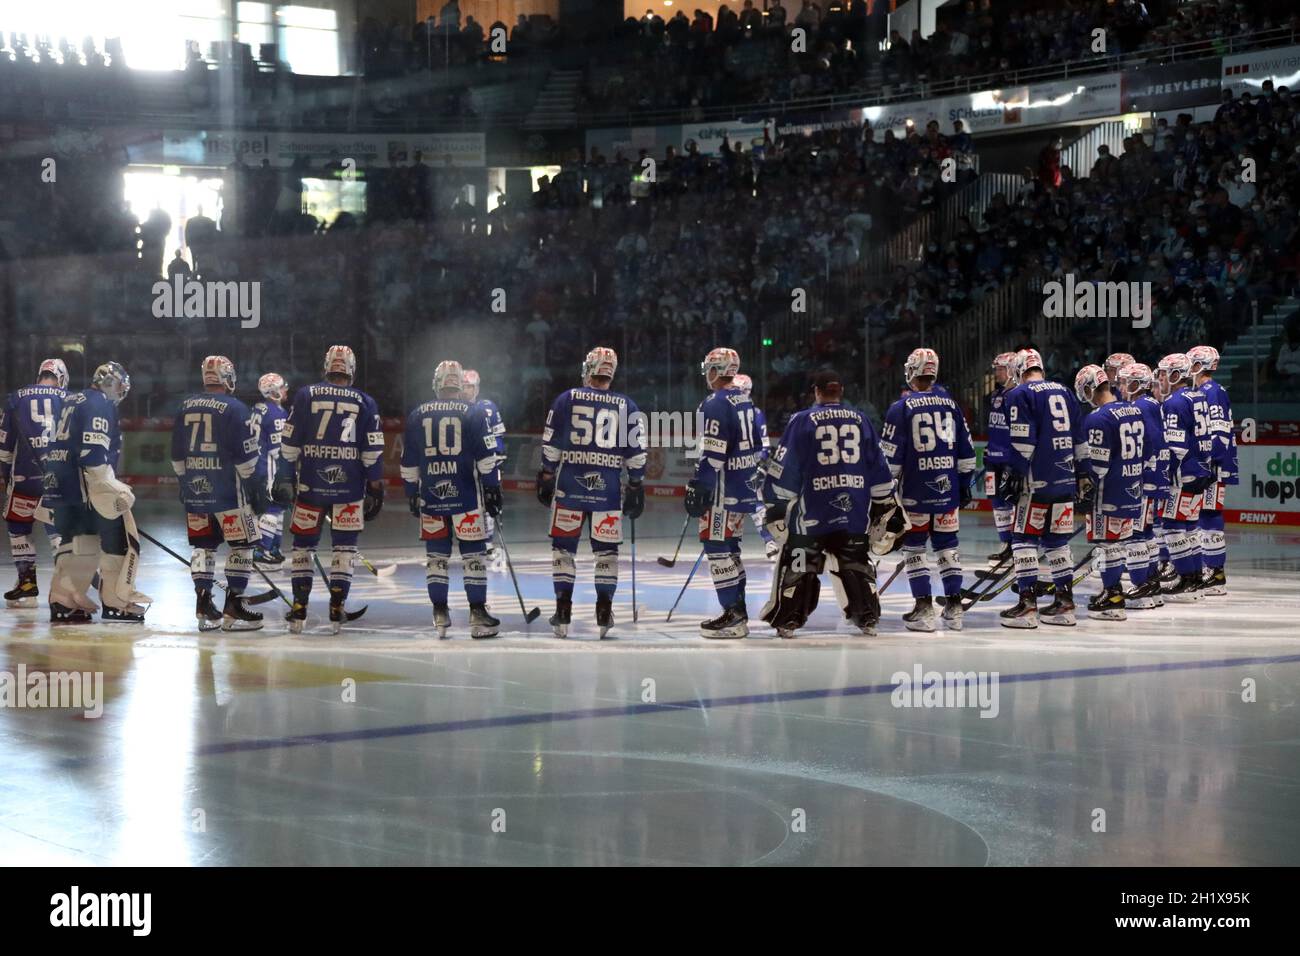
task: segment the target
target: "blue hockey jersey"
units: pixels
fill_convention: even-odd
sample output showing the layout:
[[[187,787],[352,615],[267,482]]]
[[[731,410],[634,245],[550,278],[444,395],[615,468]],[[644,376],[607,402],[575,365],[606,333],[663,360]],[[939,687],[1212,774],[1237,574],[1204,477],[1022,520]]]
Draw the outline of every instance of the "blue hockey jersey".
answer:
[[[704,491],[713,496],[716,505],[728,510],[752,512],[759,503],[763,478],[757,467],[762,457],[759,447],[760,438],[754,406],[750,397],[739,388],[729,387],[714,391],[699,406],[696,416],[699,432],[700,457],[695,470],[695,480]]]
[[[288,415],[278,402],[263,400],[252,406],[252,426],[258,438],[259,457],[258,472],[265,473],[268,484],[273,484],[279,460],[284,426]]]
[[[566,508],[583,511],[612,511],[621,508],[621,472],[626,466],[630,480],[643,480],[647,457],[644,420],[633,401],[621,393],[589,387],[568,389],[557,397],[549,411],[543,433],[543,467],[556,475],[556,502]]]
[[[366,481],[382,481],[383,430],[376,403],[370,396],[353,387],[324,382],[301,388],[296,395],[282,433],[281,460],[297,469],[297,489],[318,503],[359,501],[363,496]]]
[[[881,447],[893,477],[899,481],[902,504],[909,511],[933,514],[944,513],[959,507],[962,486],[969,481],[976,462],[968,427],[959,407],[950,396],[917,391],[894,403],[887,412],[881,435]]]
[[[7,480],[17,480],[42,477],[44,470],[41,460],[54,436],[66,393],[64,389],[55,386],[34,384],[20,388],[9,396],[0,411],[0,476]]]
[[[1185,387],[1176,391],[1165,400],[1162,406],[1165,422],[1164,436],[1170,455],[1170,482],[1175,488],[1195,479],[1210,476],[1214,441],[1211,430],[1211,413],[1204,393],[1198,389]]]
[[[996,466],[1004,464],[1007,457],[1009,445],[1008,413],[1007,404],[1013,387],[998,387],[988,396],[987,438],[984,456],[986,466]]]
[[[1156,497],[1165,493],[1169,486],[1169,450],[1166,445],[1164,435],[1164,415],[1161,403],[1149,394],[1143,394],[1133,403],[1141,411],[1144,428],[1144,451],[1143,492],[1146,497]]]
[[[1230,485],[1238,484],[1238,455],[1231,404],[1226,389],[1213,378],[1197,387],[1205,395],[1210,415],[1210,430],[1214,443],[1211,459],[1218,472],[1218,480]]]
[[[482,403],[436,399],[424,403],[411,411],[406,422],[401,463],[401,472],[408,498],[418,494],[426,513],[442,515],[461,514],[478,510],[480,506],[479,486],[496,487],[500,484],[497,463],[498,437],[492,430]]]
[[[1144,502],[1143,481],[1145,457],[1144,424],[1142,410],[1132,402],[1112,401],[1089,413],[1083,422],[1086,436],[1086,467],[1096,486],[1094,509],[1099,508],[1105,516],[1123,519],[1134,519],[1140,516]]]
[[[1044,380],[1035,380],[1022,383],[1011,390],[1008,402],[1009,445],[1006,463],[1016,473],[1026,476],[1027,485],[1035,498],[1047,501],[1062,501],[1074,497],[1076,480],[1076,456],[1076,440],[1082,428],[1082,419],[1075,396],[1061,383]]]
[[[867,533],[872,499],[889,499],[895,485],[872,424],[860,411],[837,403],[816,404],[791,416],[768,468],[764,494],[765,502],[790,501],[791,528],[797,533],[817,536],[834,532]]]
[[[765,414],[760,407],[754,404],[754,421],[758,439],[759,460],[764,463],[769,459],[770,455],[769,443],[770,441]]]
[[[121,453],[122,442],[116,405],[97,389],[92,388],[65,396],[54,438],[47,447],[43,485],[43,502],[46,506],[80,504],[87,500],[83,495],[82,469],[108,465],[116,471]]]
[[[494,437],[499,462],[505,460],[506,452],[504,437],[506,431],[506,427],[496,404],[490,400],[480,399],[472,404],[474,408],[478,409],[482,412],[488,432]]]
[[[251,412],[243,402],[233,396],[215,393],[198,393],[184,399],[174,421],[171,446],[171,462],[180,486],[180,498],[189,513],[208,514],[232,510],[240,505],[239,481],[256,478],[260,465],[259,440],[251,421]],[[265,484],[264,470],[259,479]]]

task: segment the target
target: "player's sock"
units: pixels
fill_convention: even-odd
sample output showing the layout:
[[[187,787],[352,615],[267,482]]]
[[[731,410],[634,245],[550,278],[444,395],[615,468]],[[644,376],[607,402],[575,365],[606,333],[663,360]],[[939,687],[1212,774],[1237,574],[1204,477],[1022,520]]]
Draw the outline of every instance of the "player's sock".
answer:
[[[1224,568],[1226,561],[1226,537],[1224,531],[1224,521],[1222,512],[1203,512],[1201,516],[1200,542],[1203,564],[1212,571]]]
[[[596,552],[594,567],[595,590],[598,598],[606,598],[612,600],[617,587],[618,577],[618,555],[617,550],[601,550]]]
[[[1036,544],[1031,541],[1013,541],[1013,564],[1018,590],[1021,595],[1032,595],[1036,593],[1035,586],[1038,580],[1039,570],[1038,549]]]
[[[192,549],[191,564],[191,575],[197,593],[211,592],[215,579],[215,568],[216,558],[214,549],[196,548]]]
[[[1111,543],[1106,545],[1101,549],[1100,576],[1103,586],[1108,590],[1117,587],[1120,583],[1124,569],[1125,546],[1121,543]]]
[[[958,549],[955,547],[945,548],[937,553],[936,558],[945,596],[951,598],[961,594],[963,573]]]
[[[740,571],[735,554],[728,552],[707,552],[710,574],[721,608],[729,608],[742,599]]]
[[[737,599],[741,605],[744,605],[746,593],[747,576],[743,561],[743,558],[738,549],[739,545],[737,543],[737,550],[732,552],[739,572],[737,588]]]
[[[1151,559],[1151,542],[1147,540],[1130,540],[1127,544],[1125,557],[1129,575],[1135,589],[1145,584],[1153,570]]]
[[[1005,545],[1011,541],[1014,510],[1010,508],[1004,508],[994,507],[994,517],[998,540]]]
[[[487,582],[486,549],[485,542],[476,542],[483,547],[478,550],[464,551],[465,543],[462,542],[461,551],[464,585],[468,602],[472,605],[485,605],[487,593]]]
[[[1071,587],[1073,582],[1073,574],[1070,549],[1068,543],[1050,542],[1044,556],[1048,578],[1059,588],[1064,587]]]
[[[426,557],[426,581],[427,589],[431,602],[435,606],[446,605],[448,599],[449,583],[449,551],[445,553],[438,551],[428,550]]]
[[[553,545],[552,552],[552,573],[554,590],[556,597],[571,600],[576,574],[576,560],[574,552],[565,547]],[[576,549],[576,542],[572,545]],[[566,539],[565,544],[569,543]]]
[[[332,559],[329,578],[330,586],[331,603],[337,604],[345,603],[349,595],[353,574],[353,564],[355,560],[357,549],[355,545],[346,545],[334,544],[332,550]]]
[[[16,533],[14,526],[17,523],[11,522],[8,534],[11,554],[16,565],[26,562],[35,563],[37,556],[35,547],[29,534],[25,532]]]
[[[242,594],[247,588],[253,564],[253,555],[251,546],[245,545],[241,547],[232,547],[225,566],[225,573],[229,592],[233,594]]]
[[[309,597],[313,586],[315,573],[312,559],[315,552],[315,547],[299,546],[296,542],[292,552],[291,565],[291,582],[295,598],[299,595],[303,596],[304,600]]]
[[[907,575],[909,587],[912,596],[917,599],[930,597],[932,593],[929,569],[926,561],[925,552],[927,532],[908,532],[905,536],[903,551],[904,559],[904,569]]]
[[[1176,571],[1181,575],[1198,574],[1200,570],[1200,560],[1195,541],[1191,538],[1195,529],[1188,527],[1187,523],[1181,522],[1167,529],[1166,540],[1169,550],[1170,558]]]

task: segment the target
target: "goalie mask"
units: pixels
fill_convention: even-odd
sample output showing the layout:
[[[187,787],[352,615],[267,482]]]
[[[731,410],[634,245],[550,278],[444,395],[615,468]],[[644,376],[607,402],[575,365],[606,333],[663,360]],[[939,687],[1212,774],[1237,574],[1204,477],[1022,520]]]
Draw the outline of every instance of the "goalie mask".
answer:
[[[66,365],[62,359],[56,358],[51,358],[43,361],[38,370],[38,379],[45,375],[53,375],[56,379],[57,387],[66,388],[69,380],[69,376]]]
[[[1165,395],[1171,394],[1175,386],[1191,384],[1191,376],[1192,362],[1188,355],[1181,353],[1172,353],[1162,358],[1157,367],[1156,376]]]
[[[584,385],[588,384],[593,377],[606,377],[612,380],[616,371],[618,363],[618,356],[612,348],[604,347],[597,347],[588,352],[582,364],[582,380]]]
[[[1119,372],[1117,383],[1121,396],[1126,399],[1131,400],[1138,395],[1152,389],[1153,381],[1152,371],[1147,365],[1135,362],[1124,366]]]
[[[1191,373],[1193,376],[1217,370],[1220,356],[1217,350],[1210,346],[1200,345],[1192,348],[1186,354],[1192,365]]]
[[[323,371],[325,375],[338,374],[346,375],[350,384],[355,377],[356,365],[356,358],[352,349],[344,345],[335,345],[328,348],[323,365]]]
[[[735,350],[723,347],[711,349],[701,364],[701,372],[710,388],[718,378],[733,378],[738,373],[740,362],[738,354]]]
[[[477,400],[480,393],[480,379],[479,374],[476,370],[468,369],[464,369],[462,376],[462,381],[461,394],[462,400],[473,402]]]
[[[219,355],[210,355],[204,359],[201,368],[203,386],[222,386],[228,391],[233,392],[236,382],[236,371],[232,361],[228,357]]]
[[[263,398],[279,403],[284,401],[287,394],[287,384],[283,377],[277,373],[271,372],[265,374],[259,378],[258,385],[259,392]]]
[[[939,368],[939,359],[937,354],[933,349],[925,348],[917,348],[910,353],[904,364],[904,379],[909,388],[918,377],[927,376],[933,380],[937,380]]]
[[[434,392],[439,394],[446,389],[454,390],[460,392],[464,384],[464,373],[459,362],[452,360],[444,360],[438,364],[435,370],[432,381]]]
[[[1094,397],[1099,389],[1109,384],[1109,379],[1105,370],[1098,365],[1092,364],[1080,369],[1076,376],[1074,385],[1075,393],[1079,400],[1086,405],[1095,405]]]
[[[114,404],[118,404],[126,398],[130,390],[130,378],[125,368],[118,363],[110,361],[99,366],[93,375],[91,381],[91,385],[99,390]]]

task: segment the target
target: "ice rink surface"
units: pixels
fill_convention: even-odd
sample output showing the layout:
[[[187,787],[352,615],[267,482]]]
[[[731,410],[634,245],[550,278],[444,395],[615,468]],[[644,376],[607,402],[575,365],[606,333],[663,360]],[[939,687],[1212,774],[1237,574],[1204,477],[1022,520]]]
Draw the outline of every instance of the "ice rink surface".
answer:
[[[995,621],[1010,594],[969,611],[963,632],[907,633],[899,618],[912,604],[903,577],[886,593],[879,636],[863,637],[842,623],[828,583],[807,631],[784,642],[757,620],[772,573],[749,526],[746,553],[753,634],[747,641],[703,641],[695,626],[718,610],[703,564],[670,625],[664,619],[699,551],[689,537],[676,568],[659,568],[654,557],[671,553],[682,521],[681,500],[653,501],[638,527],[637,599],[646,612],[632,624],[630,563],[624,550],[613,640],[595,640],[590,555],[583,546],[570,640],[555,640],[546,621],[553,608],[543,509],[523,493],[508,495],[505,528],[528,607],[541,606],[542,617],[526,629],[506,573],[490,575],[489,604],[504,623],[501,640],[471,642],[454,558],[452,639],[439,642],[431,631],[421,546],[399,497],[361,539],[362,553],[397,572],[377,579],[358,566],[349,606],[370,605],[365,618],[335,637],[321,621],[327,600],[318,581],[306,634],[288,636],[279,603],[265,605],[267,629],[247,635],[197,635],[188,570],[146,542],[140,587],[157,598],[145,628],[107,625],[50,630],[45,609],[0,611],[0,670],[103,672],[105,711],[97,720],[69,710],[0,709],[0,859],[9,864],[863,864],[1300,865],[1300,534],[1282,529],[1228,531],[1230,596],[1131,614],[1125,623],[1087,621],[1072,629],[1007,630]],[[998,673],[996,707],[894,707],[892,675],[921,671]],[[179,507],[157,502],[140,508],[140,526],[187,555]],[[988,516],[963,514],[962,553],[969,571],[995,546]],[[41,588],[47,588],[49,567],[42,540]],[[1095,576],[1075,590],[1086,598],[1098,588]],[[274,575],[287,594],[288,571]],[[882,561],[882,582],[897,559]]]

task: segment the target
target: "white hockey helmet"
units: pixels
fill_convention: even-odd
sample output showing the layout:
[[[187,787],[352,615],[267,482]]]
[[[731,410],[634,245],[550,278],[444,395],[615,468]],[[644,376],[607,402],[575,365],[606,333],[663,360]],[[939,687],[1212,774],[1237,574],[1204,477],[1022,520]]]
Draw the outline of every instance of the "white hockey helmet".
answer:
[[[1156,372],[1157,378],[1166,394],[1171,393],[1174,386],[1181,384],[1191,384],[1192,360],[1184,353],[1172,353],[1163,357],[1158,364]]]
[[[1092,404],[1097,390],[1109,384],[1109,379],[1106,372],[1101,366],[1090,364],[1080,369],[1076,375],[1074,386],[1076,396],[1085,404]]]
[[[356,358],[352,349],[345,345],[334,345],[327,350],[323,365],[323,373],[327,376],[331,374],[342,374],[347,376],[350,382],[355,378],[356,366]]]
[[[1189,350],[1186,354],[1192,363],[1192,374],[1196,375],[1217,370],[1220,356],[1217,350],[1211,346],[1199,345]]]
[[[91,380],[91,385],[99,390],[114,404],[118,404],[125,399],[129,393],[131,385],[129,375],[123,366],[116,362],[111,361],[100,365],[95,371]]]
[[[710,350],[701,364],[701,373],[710,385],[718,378],[733,377],[738,373],[740,365],[738,353],[734,349],[723,347],[718,347]]]
[[[432,383],[435,394],[447,389],[453,389],[459,392],[463,388],[464,380],[464,374],[460,363],[454,360],[444,360],[436,366],[433,376]]]
[[[288,387],[286,381],[279,373],[269,372],[260,377],[258,381],[258,389],[261,396],[266,399],[277,402],[282,402],[286,396]]]
[[[201,367],[202,381],[205,386],[217,385],[225,388],[229,391],[233,391],[236,383],[236,372],[234,364],[228,357],[221,355],[209,355],[203,361]]]
[[[471,402],[477,400],[480,390],[480,377],[478,371],[471,369],[464,369],[462,373],[462,384],[461,389],[462,399]]]
[[[1128,364],[1121,368],[1118,374],[1117,384],[1120,392],[1123,397],[1130,400],[1138,394],[1152,389],[1153,381],[1153,373],[1149,366],[1142,363],[1133,362]]]
[[[939,369],[939,358],[935,350],[928,348],[917,348],[910,353],[904,364],[904,379],[909,388],[916,377],[927,376],[937,380]]]
[[[1119,371],[1125,366],[1136,362],[1135,357],[1129,353],[1117,352],[1108,356],[1102,364],[1108,379],[1111,383],[1115,383],[1117,379]]]
[[[1011,370],[1013,379],[1020,382],[1029,370],[1038,369],[1041,373],[1044,369],[1043,360],[1038,350],[1031,348],[1018,351],[1012,363]]]
[[[618,358],[614,349],[607,347],[595,347],[587,353],[582,365],[582,380],[585,385],[592,377],[607,377],[612,379],[617,369]]]
[[[738,374],[733,377],[733,386],[741,390],[747,396],[752,394],[753,385],[752,378],[746,374]]]
[[[38,379],[47,374],[55,376],[59,388],[66,388],[69,380],[69,374],[66,365],[61,358],[49,358],[41,362],[38,371]]]

